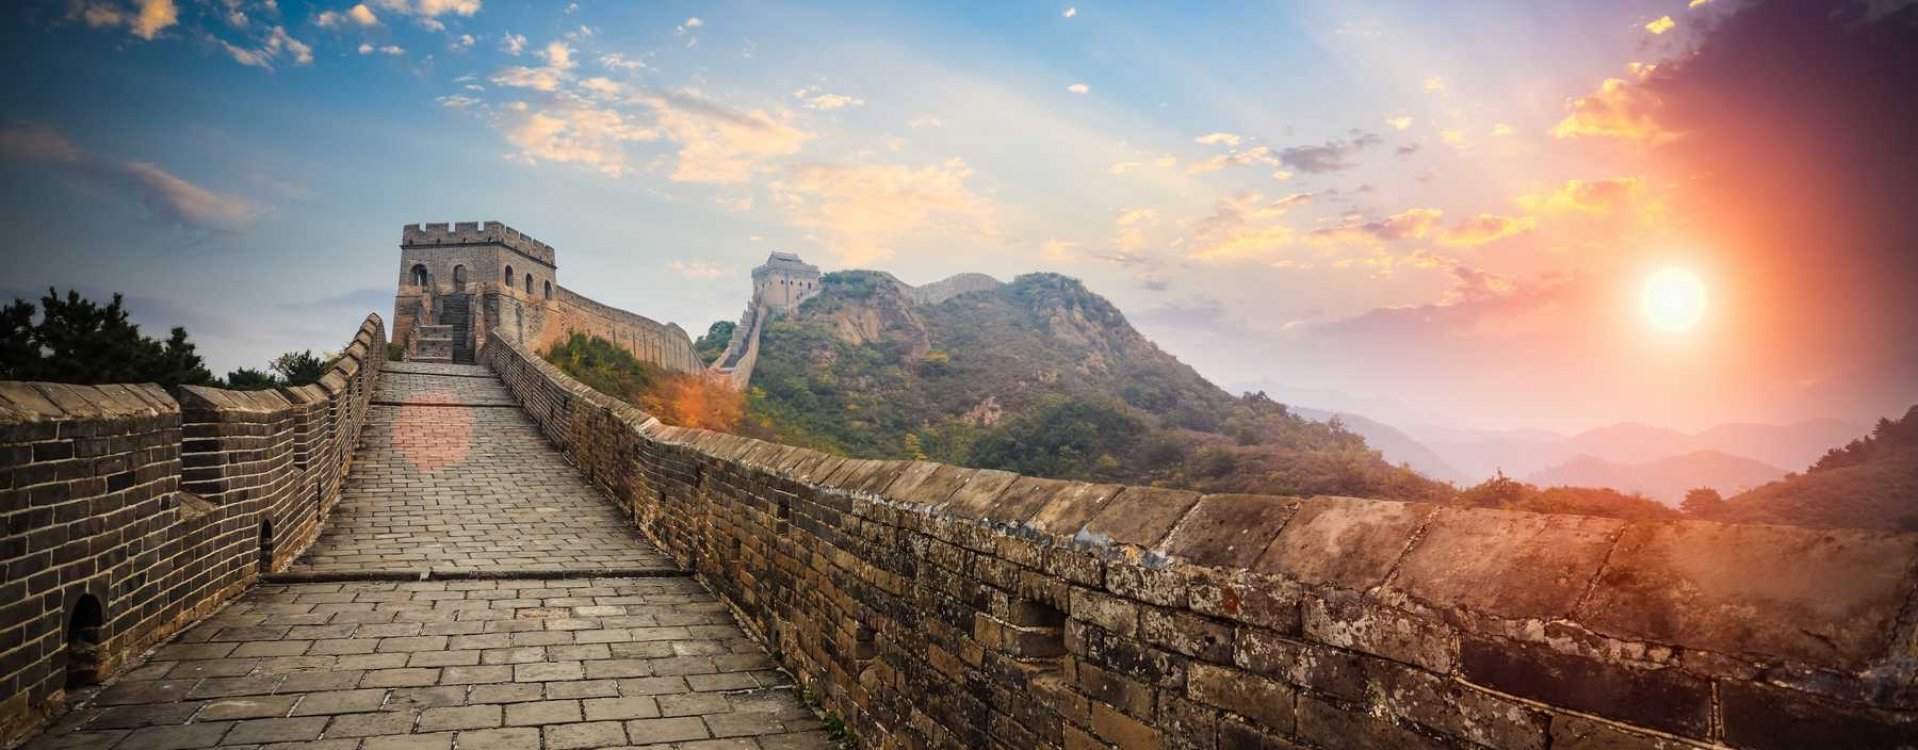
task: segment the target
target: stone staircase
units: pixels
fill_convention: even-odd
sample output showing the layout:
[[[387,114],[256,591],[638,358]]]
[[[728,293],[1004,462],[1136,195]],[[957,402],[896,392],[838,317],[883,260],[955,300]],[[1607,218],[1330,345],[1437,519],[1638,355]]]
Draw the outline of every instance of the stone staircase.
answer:
[[[470,295],[456,294],[438,298],[438,324],[417,326],[417,345],[408,359],[414,362],[471,364],[475,362],[470,335]]]

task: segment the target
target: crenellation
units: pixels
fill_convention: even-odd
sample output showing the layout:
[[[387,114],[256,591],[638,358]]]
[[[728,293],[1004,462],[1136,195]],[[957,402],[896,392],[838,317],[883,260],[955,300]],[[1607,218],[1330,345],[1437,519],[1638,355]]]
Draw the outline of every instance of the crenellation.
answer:
[[[418,247],[471,245],[498,245],[551,268],[556,266],[556,254],[551,246],[528,236],[500,222],[484,221],[485,222],[429,223],[403,226],[401,248]]]
[[[354,354],[338,360],[318,386],[251,392],[185,386],[175,396],[151,384],[106,385],[0,382],[0,545],[0,602],[0,660],[0,744],[9,743],[43,724],[66,704],[69,678],[84,684],[112,677],[138,656],[242,593],[262,571],[284,566],[319,532],[327,493],[336,492],[364,411],[363,403],[381,369],[378,361],[361,361],[369,345],[384,347],[384,322],[370,315],[354,337]],[[98,612],[94,627],[82,626],[83,609]],[[76,631],[91,639],[83,649],[69,639]]]

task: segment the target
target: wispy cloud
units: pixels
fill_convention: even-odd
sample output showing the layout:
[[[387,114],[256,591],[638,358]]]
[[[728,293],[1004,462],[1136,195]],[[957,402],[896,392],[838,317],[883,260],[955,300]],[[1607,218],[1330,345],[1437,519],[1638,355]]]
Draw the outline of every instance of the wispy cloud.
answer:
[[[70,5],[70,17],[84,21],[91,28],[125,27],[131,35],[144,40],[153,40],[166,29],[178,24],[179,9],[172,0],[134,0],[130,4],[116,0],[77,0]]]
[[[10,160],[40,164],[63,170],[83,179],[95,180],[125,189],[140,201],[155,217],[187,227],[225,232],[239,231],[265,210],[262,206],[240,196],[222,194],[180,178],[154,163],[142,161],[119,161],[87,152],[62,133],[46,126],[23,125],[0,129],[0,155]]]

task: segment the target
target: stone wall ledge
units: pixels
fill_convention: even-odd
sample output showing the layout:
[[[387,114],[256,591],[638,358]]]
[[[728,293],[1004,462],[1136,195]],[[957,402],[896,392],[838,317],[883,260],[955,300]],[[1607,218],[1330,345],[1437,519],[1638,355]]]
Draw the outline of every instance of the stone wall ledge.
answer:
[[[481,354],[557,444],[634,516],[643,531],[740,608],[750,627],[780,646],[786,664],[880,746],[965,746],[988,735],[1001,744],[1073,745],[1074,732],[1117,746],[1136,733],[1166,740],[1196,715],[1212,747],[1228,747],[1227,736],[1342,746],[1367,736],[1389,745],[1472,743],[1529,748],[1605,736],[1622,748],[1708,744],[1780,748],[1774,737],[1918,740],[1918,534],[1675,521],[1646,522],[1350,498],[1213,494],[1051,480],[925,462],[853,459],[717,432],[668,426],[576,382],[523,348],[496,337]],[[1067,671],[1063,694],[1034,682],[1022,658],[1013,620],[1032,602],[1063,615]],[[956,703],[939,682],[1043,701],[1025,712]],[[841,644],[878,635],[882,662],[851,657]],[[1751,709],[1762,698],[1811,729],[1775,730],[1779,717]]]

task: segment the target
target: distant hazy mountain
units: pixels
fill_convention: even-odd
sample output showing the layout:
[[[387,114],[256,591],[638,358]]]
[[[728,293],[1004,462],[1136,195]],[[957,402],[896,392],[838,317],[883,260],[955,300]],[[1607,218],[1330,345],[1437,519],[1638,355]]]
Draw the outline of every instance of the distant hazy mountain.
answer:
[[[1711,487],[1725,496],[1730,496],[1784,477],[1787,472],[1783,469],[1750,459],[1710,450],[1702,450],[1638,463],[1615,462],[1580,453],[1566,461],[1525,477],[1525,481],[1542,487],[1563,486],[1607,487],[1625,492],[1641,494],[1675,508],[1689,489]]]
[[[1396,464],[1404,463],[1430,478],[1457,483],[1466,483],[1469,478],[1429,448],[1398,429],[1358,414],[1295,406],[1292,411],[1312,420],[1326,421],[1336,416],[1345,428],[1364,437],[1369,445],[1379,451],[1386,461]]]
[[[1710,451],[1746,458],[1775,467],[1801,468],[1816,460],[1823,452],[1864,431],[1862,426],[1828,418],[1788,425],[1726,424],[1693,434],[1636,423],[1622,423],[1565,437],[1532,431],[1480,431],[1449,428],[1415,427],[1405,430],[1446,462],[1473,479],[1481,479],[1501,470],[1509,476],[1529,476],[1582,455],[1618,464],[1637,464],[1704,451]]]

